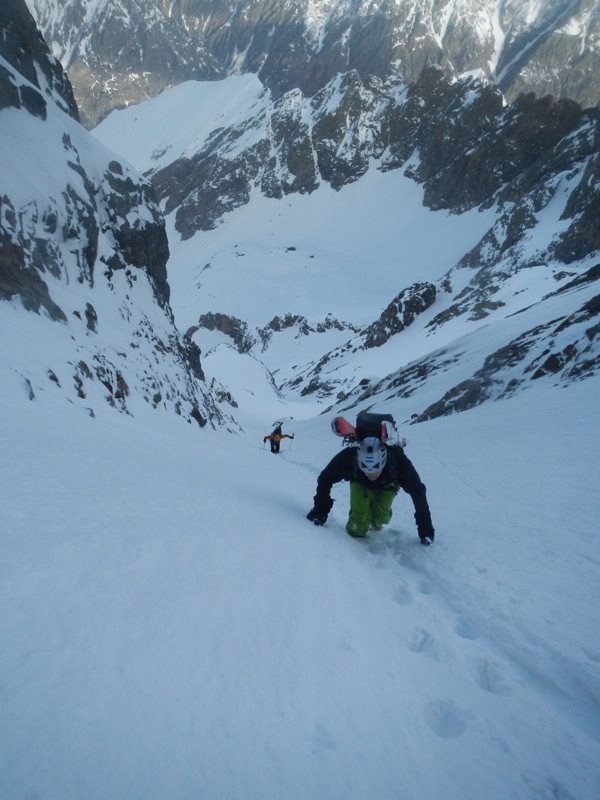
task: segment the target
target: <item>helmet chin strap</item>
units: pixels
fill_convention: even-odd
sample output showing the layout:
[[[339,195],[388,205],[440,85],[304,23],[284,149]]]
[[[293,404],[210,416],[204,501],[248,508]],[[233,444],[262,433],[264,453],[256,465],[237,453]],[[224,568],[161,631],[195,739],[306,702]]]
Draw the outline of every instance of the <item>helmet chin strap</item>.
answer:
[[[367,478],[371,481],[373,481],[377,480],[380,476],[382,471],[372,474],[364,473]]]

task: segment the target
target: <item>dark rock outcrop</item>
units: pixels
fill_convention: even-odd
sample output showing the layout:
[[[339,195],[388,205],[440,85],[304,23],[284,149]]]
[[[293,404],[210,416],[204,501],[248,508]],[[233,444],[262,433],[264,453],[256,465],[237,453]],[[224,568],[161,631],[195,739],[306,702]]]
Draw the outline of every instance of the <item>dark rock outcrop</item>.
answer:
[[[47,97],[75,119],[80,119],[71,84],[64,73],[62,65],[52,56],[26,5],[24,0],[4,0],[0,5],[0,29],[3,39],[1,47],[2,55],[11,66],[33,86],[23,85],[16,87],[0,64],[0,109],[10,106],[17,108],[23,107],[36,116],[45,118],[45,105]]]
[[[149,4],[126,0],[96,4],[93,8],[83,2],[67,3],[60,9],[32,0],[31,5],[47,40],[61,59],[75,88],[82,119],[87,128],[95,127],[110,111],[156,96],[166,88],[191,79],[208,80],[224,76],[220,66],[194,34],[190,34],[177,16],[155,3]]]
[[[589,187],[594,185],[600,111],[583,109],[574,102],[524,96],[507,107],[497,89],[478,79],[450,82],[439,68],[426,69],[419,80],[410,87],[396,81],[382,82],[373,78],[364,84],[355,72],[340,77],[310,100],[296,91],[274,101],[257,86],[255,114],[233,128],[213,130],[196,152],[148,174],[160,197],[165,199],[167,213],[176,212],[176,228],[186,240],[197,231],[213,229],[229,211],[247,203],[255,186],[269,197],[280,198],[292,192],[311,193],[324,182],[337,189],[360,178],[376,159],[383,171],[402,169],[424,187],[424,204],[433,209],[448,209],[457,214],[475,207],[488,207],[497,201],[504,209],[502,250],[515,245],[531,224],[534,214],[550,202],[556,177],[590,158],[579,194],[575,191],[564,213],[575,226],[556,245],[561,258],[570,250],[574,257],[597,241],[596,208]],[[480,261],[481,253],[474,252],[465,262]]]
[[[600,96],[597,78],[600,60],[596,43],[600,26],[600,9],[589,2],[547,2],[534,7],[517,3],[488,4],[484,15],[479,1],[450,5],[442,0],[424,4],[391,0],[376,3],[360,0],[350,3],[298,3],[291,0],[235,0],[225,4],[207,0],[180,0],[176,3],[141,4],[130,0],[102,4],[91,10],[85,0],[75,0],[59,10],[42,0],[31,0],[41,28],[70,73],[86,123],[95,125],[108,111],[156,95],[169,86],[191,79],[206,80],[233,74],[254,73],[278,98],[295,89],[313,97],[339,74],[355,71],[363,79],[396,77],[412,85],[428,65],[440,66],[451,78],[478,70],[496,82],[510,101],[527,92],[575,100],[585,107],[597,106]]]
[[[433,305],[436,299],[437,293],[436,287],[431,282],[419,282],[400,293],[386,308],[379,319],[362,332],[363,346],[366,349],[382,346],[393,336],[399,333],[412,324],[417,316],[425,311]]]
[[[3,192],[0,196],[0,299],[4,315],[8,301],[19,312],[9,317],[18,329],[28,330],[24,315],[38,314],[36,356],[30,364],[17,346],[5,353],[12,371],[22,375],[30,401],[42,398],[49,387],[62,393],[70,403],[82,404],[93,415],[93,404],[103,402],[128,415],[142,402],[204,425],[236,424],[227,421],[205,384],[197,347],[177,332],[170,307],[166,265],[169,254],[165,225],[152,185],[130,167],[120,163],[79,124],[68,81],[37,31],[23,0],[5,0],[0,10],[0,114],[11,145],[0,150],[0,170]]]

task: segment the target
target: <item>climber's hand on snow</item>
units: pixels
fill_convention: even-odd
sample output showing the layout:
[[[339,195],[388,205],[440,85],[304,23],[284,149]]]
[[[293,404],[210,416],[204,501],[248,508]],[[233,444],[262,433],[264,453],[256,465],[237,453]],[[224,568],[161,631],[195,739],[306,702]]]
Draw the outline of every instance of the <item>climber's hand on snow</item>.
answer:
[[[323,526],[327,519],[328,513],[325,511],[314,506],[307,514],[307,519],[317,526]]]

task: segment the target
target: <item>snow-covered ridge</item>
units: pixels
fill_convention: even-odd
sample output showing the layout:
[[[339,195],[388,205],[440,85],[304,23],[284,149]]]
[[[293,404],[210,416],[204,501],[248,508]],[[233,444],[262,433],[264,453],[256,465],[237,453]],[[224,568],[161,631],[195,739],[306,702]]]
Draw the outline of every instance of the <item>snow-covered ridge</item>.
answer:
[[[204,382],[196,347],[185,341],[173,324],[166,269],[169,251],[164,221],[149,182],[112,152],[101,145],[65,110],[63,97],[52,90],[52,81],[39,88],[18,71],[19,36],[29,36],[29,24],[22,14],[23,27],[13,25],[3,43],[10,62],[0,54],[0,82],[6,99],[0,112],[0,133],[3,145],[0,155],[1,190],[0,199],[0,288],[2,323],[11,333],[11,346],[5,349],[2,367],[5,379],[19,388],[24,398],[67,400],[95,415],[105,403],[130,415],[145,407],[165,410],[201,424],[219,425],[223,418]],[[54,68],[39,38],[39,49],[25,50],[44,75]],[[8,3],[21,12],[26,6],[18,0]]]
[[[595,78],[599,64],[600,8],[597,3],[556,0],[507,3],[502,0],[400,0],[298,3],[294,0],[260,0],[217,5],[200,0],[174,4],[159,2],[140,4],[131,0],[117,2],[74,0],[60,7],[50,0],[31,0],[31,6],[43,31],[72,76],[86,122],[92,127],[110,110],[153,96],[171,85],[190,79],[209,79],[252,72],[278,96],[297,87],[311,97],[338,74],[355,70],[365,79],[371,76],[400,78],[412,84],[426,67],[437,63],[453,76],[479,69],[496,82],[511,101],[522,92],[573,98],[585,106],[595,106],[600,98]]]
[[[459,409],[529,387],[541,377],[556,384],[593,375],[598,367],[598,344],[592,323],[600,241],[594,231],[598,161],[594,146],[599,121],[597,112],[584,112],[574,103],[525,98],[509,106],[487,80],[471,75],[449,82],[433,67],[415,84],[362,82],[355,73],[336,78],[313,99],[292,91],[279,100],[266,93],[253,75],[230,78],[219,84],[186,84],[138,107],[113,113],[93,133],[145,169],[157,188],[168,220],[173,254],[169,265],[176,318],[207,355],[212,375],[223,378],[212,348],[224,342],[265,362],[287,397],[347,407],[370,401],[381,391],[405,397],[423,391],[410,412],[419,418]],[[490,325],[497,326],[488,352],[474,359],[460,358],[465,338]],[[202,108],[198,123],[179,124],[177,108]],[[289,319],[265,341],[263,332],[273,319]],[[339,327],[319,328],[326,316],[339,321]],[[251,309],[246,298],[256,293],[255,284],[262,287]],[[294,292],[289,298],[283,287],[293,280]],[[356,286],[367,280],[370,290],[356,292]],[[242,114],[231,116],[231,97]]]
[[[486,157],[510,142],[507,162],[496,161],[491,203],[454,214],[422,203],[437,174],[424,146],[368,158],[351,171],[352,124],[342,129],[339,189],[323,179],[310,191],[267,196],[257,184],[223,214],[219,224],[182,240],[171,212],[164,221],[150,184],[121,155],[99,145],[67,112],[68,106],[33,67],[26,78],[4,50],[0,37],[0,411],[0,797],[4,800],[224,800],[474,800],[596,800],[600,783],[600,622],[598,390],[598,362],[598,118],[564,104],[527,102],[502,119],[508,138],[480,137]],[[409,441],[406,450],[426,485],[436,531],[433,547],[420,547],[409,497],[400,491],[390,525],[360,542],[347,537],[348,484],[337,484],[325,528],[307,522],[318,474],[341,446],[329,424],[342,407],[349,418],[362,408],[392,413]],[[455,149],[482,97],[472,84],[444,89],[434,80],[413,96],[413,107],[424,109],[436,95],[448,128],[409,114],[435,148]],[[243,153],[256,149],[256,126],[209,131],[215,167],[241,181]],[[294,150],[284,122],[312,126],[311,110],[298,92],[277,120],[279,154]],[[348,94],[324,93],[326,120],[360,118],[363,89]],[[168,145],[166,120],[144,110],[143,153]],[[230,111],[231,85],[219,110],[217,86],[197,108],[197,122]],[[276,418],[294,435],[274,457],[262,441]],[[524,162],[527,141],[543,141],[551,157]],[[196,156],[192,139],[177,142],[181,170]],[[189,341],[174,327],[171,306],[182,331],[201,323]],[[235,403],[236,433],[223,411]],[[260,103],[251,86],[244,109]],[[466,185],[453,174],[441,186]],[[373,128],[357,144],[373,143]]]

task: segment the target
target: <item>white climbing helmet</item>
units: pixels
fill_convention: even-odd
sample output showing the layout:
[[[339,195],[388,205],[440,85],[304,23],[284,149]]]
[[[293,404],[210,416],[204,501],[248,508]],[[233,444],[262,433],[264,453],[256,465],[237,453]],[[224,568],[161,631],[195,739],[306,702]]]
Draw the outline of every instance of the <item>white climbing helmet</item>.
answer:
[[[358,450],[358,464],[361,471],[367,475],[373,475],[379,473],[384,469],[387,459],[387,448],[377,437],[366,437],[360,444]]]

